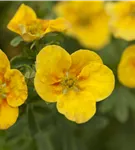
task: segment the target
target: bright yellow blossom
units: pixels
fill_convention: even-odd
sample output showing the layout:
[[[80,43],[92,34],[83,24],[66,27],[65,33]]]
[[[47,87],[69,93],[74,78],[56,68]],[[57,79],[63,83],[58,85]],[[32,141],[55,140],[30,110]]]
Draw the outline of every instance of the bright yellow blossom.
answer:
[[[135,2],[131,1],[125,1],[121,2],[114,2],[116,3],[111,2],[107,3],[106,8],[107,11],[110,16],[110,26],[114,35],[116,36],[114,37],[122,38],[129,41],[131,40],[135,40]]]
[[[128,49],[127,47],[123,54],[118,67],[118,77],[121,83],[126,86],[130,88],[135,88],[135,45],[131,45],[133,46],[129,46]]]
[[[19,71],[15,69],[10,69],[10,64],[8,59],[6,55],[0,50],[0,129],[6,129],[13,125],[16,121],[19,113],[18,106],[22,105],[25,101],[27,97],[27,88],[24,77],[23,76],[20,71]]]
[[[104,9],[104,2],[98,1],[100,2],[89,1],[91,2],[85,1],[69,1],[67,2],[60,2],[54,7],[55,11],[58,16],[61,16],[68,20],[71,23],[72,27],[69,33],[71,35],[77,38],[80,42],[82,44],[87,47],[93,48],[95,49],[99,49],[103,47],[107,44],[108,44],[110,39],[110,35],[108,23],[108,19],[109,19]]]
[[[14,16],[9,23],[7,27],[8,27],[8,29],[22,36],[22,37],[26,42],[30,42],[34,40],[42,38],[46,33],[51,32],[57,31],[59,32],[64,31],[69,28],[69,22],[68,22],[63,18],[58,18],[54,20],[44,20],[37,18],[36,14],[35,13],[33,9],[28,6],[23,4],[19,7],[19,8],[15,15]]]
[[[96,110],[96,102],[104,99],[109,96],[114,88],[114,76],[112,71],[108,67],[104,65],[100,57],[94,52],[87,50],[82,49],[75,52],[70,56],[62,47],[54,45],[50,45],[42,49],[37,56],[36,61],[36,70],[37,70],[34,81],[35,87],[37,92],[41,97],[44,100],[48,102],[57,102],[57,107],[58,111],[66,116],[70,120],[74,121],[78,123],[83,123],[87,121],[95,114]]]

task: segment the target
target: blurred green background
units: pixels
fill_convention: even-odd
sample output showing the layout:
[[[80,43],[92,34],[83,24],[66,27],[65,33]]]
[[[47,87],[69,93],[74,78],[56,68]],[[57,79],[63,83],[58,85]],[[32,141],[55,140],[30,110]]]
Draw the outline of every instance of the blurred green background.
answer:
[[[124,49],[129,45],[135,43],[134,41],[130,42],[127,42],[123,40],[112,37],[111,43],[102,49],[103,50],[97,52],[102,58],[105,64],[111,68],[116,76],[116,86],[114,91],[112,95],[105,101],[101,102],[97,104],[97,112],[95,116],[90,120],[87,123],[79,125],[75,123],[69,121],[63,116],[57,112],[55,105],[50,104],[46,105],[44,101],[39,98],[33,88],[29,88],[29,95],[28,102],[22,106],[21,105],[20,116],[16,124],[12,126],[12,127],[5,131],[0,131],[0,150],[135,150],[135,89],[129,89],[120,84],[117,78],[117,66],[120,60],[121,55]],[[47,2],[18,2],[0,2],[0,48],[7,54],[10,59],[15,56],[21,53],[23,46],[22,44],[16,47],[10,46],[10,41],[17,35],[10,31],[6,27],[9,21],[13,16],[20,4],[24,3],[28,5],[34,9],[38,17],[43,18],[55,18],[55,15],[52,10],[53,6],[58,2],[45,1]],[[59,44],[63,47],[70,53],[84,47],[80,45],[77,40],[66,36],[64,36],[62,42]]]

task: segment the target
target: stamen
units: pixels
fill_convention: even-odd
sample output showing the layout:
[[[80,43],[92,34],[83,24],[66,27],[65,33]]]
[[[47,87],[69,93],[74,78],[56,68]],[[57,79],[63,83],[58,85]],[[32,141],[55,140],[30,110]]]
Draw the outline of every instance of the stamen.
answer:
[[[65,77],[61,82],[61,84],[63,88],[63,92],[62,90],[63,94],[65,94],[70,90],[74,90],[72,91],[78,92],[79,91],[79,87],[78,89],[76,82],[77,82],[77,79],[75,77],[71,77],[68,72],[65,73]]]
[[[37,22],[33,22],[32,24],[28,25],[28,32],[34,35],[40,35],[43,31],[43,27],[41,23]]]
[[[73,88],[75,92],[79,92],[81,90],[76,86]]]
[[[7,95],[4,93],[0,96],[4,99],[5,99]]]
[[[1,99],[5,99],[7,95],[5,94],[7,94],[6,89],[6,83],[4,83],[0,85],[0,99],[3,98]]]
[[[6,83],[4,83],[4,85],[3,83],[1,87],[4,88],[6,87]]]
[[[66,88],[61,92],[64,94],[66,94],[68,91]]]
[[[65,73],[66,77],[69,77],[69,72],[67,72]]]

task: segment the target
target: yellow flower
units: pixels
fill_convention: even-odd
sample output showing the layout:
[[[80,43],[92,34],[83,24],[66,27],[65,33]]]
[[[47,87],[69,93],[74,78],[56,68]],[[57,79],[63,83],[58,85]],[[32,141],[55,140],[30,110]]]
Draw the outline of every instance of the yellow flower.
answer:
[[[115,3],[111,2],[106,5],[106,9],[108,13],[110,16],[110,25],[113,33],[115,37],[122,38],[129,41],[131,40],[135,40],[135,2],[129,1],[124,1],[122,2],[117,2]]]
[[[22,36],[22,37],[26,42],[30,42],[34,40],[42,38],[46,33],[51,32],[57,31],[59,32],[64,31],[69,28],[69,22],[68,22],[63,18],[58,18],[54,20],[44,20],[38,19],[34,11],[29,6],[22,4],[19,8],[15,15],[14,16],[9,23],[7,27],[8,27],[8,29]]]
[[[36,90],[42,99],[48,102],[57,102],[57,107],[58,111],[66,116],[70,120],[74,121],[78,123],[83,123],[87,121],[95,114],[96,108],[96,101],[100,101],[104,99],[109,96],[114,88],[114,76],[112,72],[108,67],[104,65],[100,57],[94,52],[87,50],[79,50],[70,55],[62,48],[59,46],[54,45],[50,45],[42,49],[37,56],[36,61],[36,70],[37,70],[34,82]]]
[[[99,49],[103,47],[107,44],[108,44],[110,39],[110,35],[108,23],[108,17],[104,9],[104,3],[102,2],[95,2],[78,1],[74,1],[68,2],[70,1],[66,2],[61,2],[56,5],[54,9],[57,15],[60,16],[64,17],[66,19],[71,22],[72,27],[69,33],[71,35],[77,38],[80,42],[82,44],[87,47],[93,48],[95,49]]]
[[[18,106],[22,105],[25,101],[27,97],[27,88],[24,77],[23,76],[20,71],[19,71],[15,69],[10,69],[10,64],[8,59],[6,55],[0,50],[0,129],[6,129],[13,125],[16,121],[19,113]]]
[[[118,67],[118,77],[121,83],[126,86],[130,88],[135,88],[135,45],[132,45],[125,49],[125,51],[124,51]]]

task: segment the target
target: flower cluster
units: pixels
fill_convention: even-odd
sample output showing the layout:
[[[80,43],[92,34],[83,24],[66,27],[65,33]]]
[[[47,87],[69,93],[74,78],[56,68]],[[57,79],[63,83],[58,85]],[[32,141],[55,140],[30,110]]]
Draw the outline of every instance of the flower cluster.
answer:
[[[115,78],[112,70],[107,67],[97,53],[87,49],[79,49],[70,55],[64,48],[55,44],[50,45],[46,42],[36,56],[35,64],[36,72],[34,75],[33,85],[38,95],[45,101],[51,103],[56,103],[56,106],[59,112],[64,115],[68,119],[77,123],[83,123],[88,121],[96,112],[96,102],[104,100],[111,94],[115,86]],[[103,1],[97,2],[75,2],[60,2],[56,4],[54,10],[60,18],[52,19],[39,19],[33,9],[24,4],[20,6],[16,13],[7,26],[8,29],[20,35],[25,42],[39,41],[40,45],[40,39],[50,32],[66,32],[67,35],[75,37],[83,45],[88,48],[99,50],[110,42],[111,32],[116,38],[121,38],[128,41],[135,40],[135,2],[108,2],[104,3]],[[0,129],[7,129],[15,123],[18,117],[18,107],[24,103],[27,98],[28,93],[27,90],[27,86],[23,75],[18,69],[10,69],[10,63],[5,54],[0,49]],[[123,52],[117,71],[119,81],[124,85],[130,88],[135,88],[135,45],[130,46]]]

